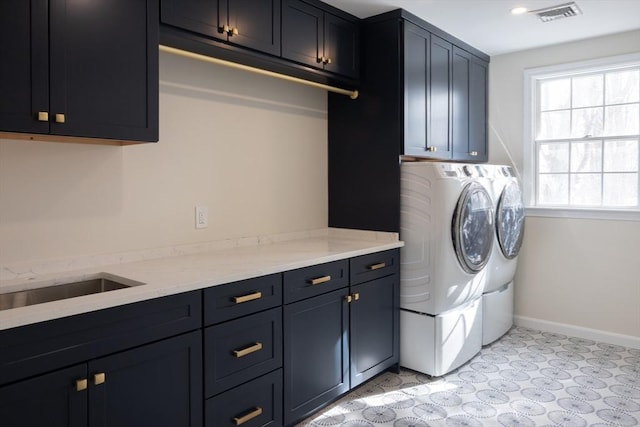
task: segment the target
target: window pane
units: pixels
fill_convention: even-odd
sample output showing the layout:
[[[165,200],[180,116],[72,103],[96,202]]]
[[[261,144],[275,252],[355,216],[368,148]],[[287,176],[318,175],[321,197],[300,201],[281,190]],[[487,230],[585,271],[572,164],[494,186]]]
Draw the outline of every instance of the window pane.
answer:
[[[638,161],[639,161],[639,140],[626,140],[618,141],[612,140],[610,141],[605,141],[604,152],[604,172],[637,172],[639,169]]]
[[[588,142],[573,142],[571,145],[571,172],[600,172],[602,167],[602,141],[590,141]]]
[[[598,74],[572,78],[572,108],[591,106],[596,106],[603,105],[603,74]]]
[[[570,85],[571,81],[568,77],[563,79],[544,81],[540,83],[540,101],[541,111],[554,110],[568,108],[570,107]]]
[[[640,70],[628,70],[626,71],[622,71],[607,73],[606,76],[606,104],[612,104],[635,102],[640,101]]]
[[[538,203],[541,205],[564,205],[568,204],[568,174],[539,174]]]
[[[604,192],[603,197],[604,204],[609,206],[624,207],[638,206],[638,173],[613,173],[611,174],[604,174],[603,185]]]
[[[576,206],[597,206],[601,205],[601,175],[599,174],[572,174],[570,179],[571,183],[570,192],[570,204]]]
[[[601,136],[603,132],[603,108],[582,108],[580,109],[572,110],[572,137],[581,138],[588,136]]]
[[[570,136],[570,111],[558,111],[554,112],[545,112],[541,113],[540,118],[539,134],[538,139],[556,139],[565,138]]]
[[[559,172],[569,172],[569,143],[540,143],[538,153],[538,170],[540,173]]]
[[[604,135],[635,135],[640,133],[639,104],[631,104],[629,105],[625,105],[605,107],[605,118]]]

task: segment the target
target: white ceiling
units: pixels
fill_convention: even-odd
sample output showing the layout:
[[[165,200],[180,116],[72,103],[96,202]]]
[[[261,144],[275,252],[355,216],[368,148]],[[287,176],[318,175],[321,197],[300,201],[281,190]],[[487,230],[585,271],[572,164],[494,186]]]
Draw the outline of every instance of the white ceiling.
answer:
[[[406,10],[491,56],[538,47],[638,29],[640,29],[640,0],[574,0],[582,11],[581,15],[543,23],[534,14],[510,15],[510,9],[516,6],[523,6],[533,10],[569,3],[572,0],[323,0],[324,2],[363,18],[398,8],[402,8]]]

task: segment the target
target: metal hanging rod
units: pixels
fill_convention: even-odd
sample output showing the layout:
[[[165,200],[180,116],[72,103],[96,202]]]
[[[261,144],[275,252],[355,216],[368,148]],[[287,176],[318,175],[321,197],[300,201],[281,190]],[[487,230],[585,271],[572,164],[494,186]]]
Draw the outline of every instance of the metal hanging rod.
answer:
[[[163,45],[159,45],[160,51],[188,58],[229,67],[267,76],[277,78],[283,80],[302,84],[326,90],[332,92],[348,96],[352,99],[357,99],[359,94],[357,90],[352,91],[307,80],[249,66],[244,65],[195,53]]]

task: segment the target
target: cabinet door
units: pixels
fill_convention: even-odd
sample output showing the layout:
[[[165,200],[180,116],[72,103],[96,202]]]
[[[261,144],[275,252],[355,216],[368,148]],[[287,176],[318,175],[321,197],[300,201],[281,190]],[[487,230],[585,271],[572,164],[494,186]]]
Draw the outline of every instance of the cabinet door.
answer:
[[[226,14],[227,0],[161,0],[161,20],[163,24],[167,24],[203,35],[227,41],[227,34],[222,31],[223,24],[226,24]],[[221,9],[224,9],[224,18],[221,17]]]
[[[48,113],[49,107],[48,6],[46,0],[0,1],[0,65],[0,125],[0,131],[49,133],[49,121],[38,121],[38,112]]]
[[[452,44],[431,34],[430,53],[428,63],[430,80],[429,111],[428,125],[429,131],[429,145],[436,149],[431,157],[442,159],[450,159],[452,155],[452,54],[453,48]]]
[[[294,61],[317,68],[323,68],[321,58],[324,54],[323,39],[324,41],[324,12],[321,10],[299,0],[283,0],[282,5],[282,57]]]
[[[0,388],[0,425],[7,427],[41,426],[54,427],[82,427],[87,426],[87,409],[88,389],[77,391],[75,385],[75,381],[86,378],[86,365],[82,364]]]
[[[280,55],[280,0],[263,0],[259,1],[251,0],[228,0],[228,9],[221,9],[222,20],[227,22],[230,28],[237,30],[230,34],[228,40],[229,42],[274,55]]]
[[[131,140],[158,141],[158,0],[139,1],[121,0],[99,0],[88,2],[74,2],[70,0],[50,0],[50,130],[51,134]]]
[[[202,377],[202,351],[201,332],[198,331],[161,341],[90,362],[88,367],[90,396],[89,407],[90,423],[91,427],[128,427],[151,426],[192,427],[202,426],[203,400]]]
[[[324,68],[327,71],[344,75],[357,79],[359,76],[359,30],[357,24],[337,16],[325,12],[324,19],[324,55],[327,61]]]
[[[344,289],[301,301],[284,307],[284,408],[285,426],[300,419],[349,390],[349,363],[348,332],[349,328],[348,305],[345,300],[347,291]]]
[[[399,276],[395,274],[351,287],[353,300],[350,305],[351,375],[351,387],[358,385],[399,362]]]
[[[458,160],[487,161],[486,119],[487,87],[487,63],[460,48],[454,47],[453,54],[453,140],[454,158]]]

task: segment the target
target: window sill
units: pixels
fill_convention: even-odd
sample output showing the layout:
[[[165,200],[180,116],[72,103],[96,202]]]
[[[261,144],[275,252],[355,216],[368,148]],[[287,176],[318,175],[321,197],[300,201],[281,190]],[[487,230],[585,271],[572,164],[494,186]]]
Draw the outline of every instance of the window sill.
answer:
[[[597,209],[581,208],[552,208],[531,206],[526,208],[526,216],[531,217],[543,217],[560,218],[583,219],[612,220],[619,221],[640,221],[640,211],[636,210]]]

